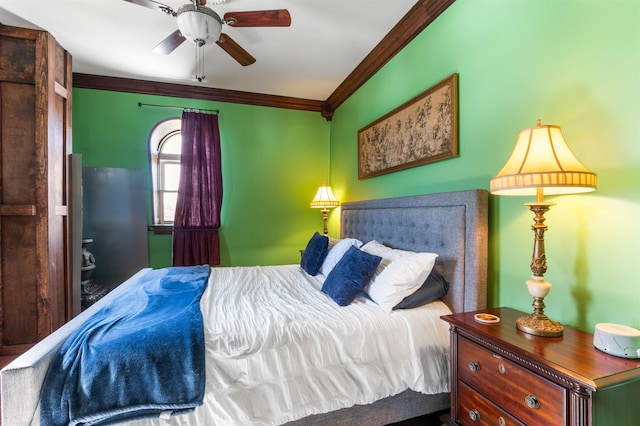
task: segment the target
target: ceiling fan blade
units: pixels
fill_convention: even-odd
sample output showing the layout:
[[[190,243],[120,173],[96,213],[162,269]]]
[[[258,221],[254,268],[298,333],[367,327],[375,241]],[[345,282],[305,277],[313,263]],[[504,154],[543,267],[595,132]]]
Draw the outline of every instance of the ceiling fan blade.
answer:
[[[256,60],[245,50],[226,34],[222,33],[219,40],[216,43],[240,64],[246,66],[253,64]]]
[[[286,26],[291,26],[291,18],[287,9],[278,9],[276,10],[248,11],[236,12],[228,12],[224,14],[224,22],[233,27],[263,27]]]
[[[176,30],[168,36],[152,49],[152,52],[157,54],[168,55],[187,39],[181,34],[180,30]]]
[[[176,12],[169,6],[152,0],[125,0],[125,1],[145,7],[163,12],[167,14],[172,16],[176,16]]]

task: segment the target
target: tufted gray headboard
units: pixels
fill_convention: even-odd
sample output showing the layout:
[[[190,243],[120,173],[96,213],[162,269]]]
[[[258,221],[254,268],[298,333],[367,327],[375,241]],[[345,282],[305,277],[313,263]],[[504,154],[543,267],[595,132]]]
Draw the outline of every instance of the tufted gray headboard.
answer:
[[[443,299],[454,312],[459,312],[483,309],[486,304],[488,234],[488,195],[487,190],[472,190],[394,198],[363,201],[346,202],[341,205],[341,237],[357,238],[364,242],[375,240],[388,246],[405,250],[433,252],[439,254],[435,268],[450,284],[449,292]]]

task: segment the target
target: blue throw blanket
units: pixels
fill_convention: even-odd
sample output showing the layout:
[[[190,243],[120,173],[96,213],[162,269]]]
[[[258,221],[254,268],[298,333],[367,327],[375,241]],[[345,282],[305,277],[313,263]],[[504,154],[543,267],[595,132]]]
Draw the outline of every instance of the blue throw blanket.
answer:
[[[92,316],[68,338],[53,361],[47,373],[41,395],[41,425],[99,425],[150,417],[158,417],[160,413],[177,414],[189,412],[202,404],[205,384],[204,333],[199,301],[208,281],[210,266],[205,265],[192,267],[176,267],[150,271],[127,291],[120,294]]]

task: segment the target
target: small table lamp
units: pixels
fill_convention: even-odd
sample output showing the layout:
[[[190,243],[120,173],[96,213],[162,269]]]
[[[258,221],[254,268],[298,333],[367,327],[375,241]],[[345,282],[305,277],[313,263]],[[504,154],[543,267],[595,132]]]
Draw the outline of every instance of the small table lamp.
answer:
[[[312,208],[321,208],[324,226],[324,235],[328,234],[327,222],[328,214],[328,209],[336,207],[339,205],[339,201],[335,197],[330,186],[329,186],[324,182],[319,188],[313,200],[311,201],[310,206]]]
[[[533,229],[535,235],[533,253],[530,267],[533,275],[531,280],[526,281],[528,291],[534,298],[532,314],[518,318],[516,324],[518,329],[527,333],[539,336],[552,337],[561,336],[564,328],[558,323],[550,320],[544,313],[544,298],[549,292],[551,284],[545,280],[544,274],[547,269],[544,245],[544,232],[548,229],[544,222],[544,215],[554,203],[544,202],[543,193],[554,195],[589,192],[596,190],[597,176],[579,161],[567,146],[559,126],[551,125],[544,125],[538,120],[536,126],[521,131],[511,156],[504,167],[490,183],[491,194],[502,195],[536,195],[535,203],[525,203],[535,215]]]

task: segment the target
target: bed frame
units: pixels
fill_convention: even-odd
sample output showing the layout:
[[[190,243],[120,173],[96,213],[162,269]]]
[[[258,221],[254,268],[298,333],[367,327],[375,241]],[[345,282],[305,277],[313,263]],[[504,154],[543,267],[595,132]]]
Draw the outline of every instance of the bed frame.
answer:
[[[439,253],[435,268],[450,284],[450,289],[444,300],[453,312],[459,312],[485,309],[486,303],[488,233],[488,194],[486,190],[469,190],[463,191],[364,201],[346,202],[341,205],[341,237],[357,238],[364,242],[376,240],[390,247],[407,250]],[[385,425],[446,409],[450,404],[449,393],[426,395],[409,390],[368,405],[358,405],[322,415],[311,416],[294,422],[287,423],[287,426],[351,426],[356,418],[359,424],[374,425]]]
[[[365,242],[375,239],[388,246],[406,250],[434,252],[440,254],[435,267],[451,284],[445,301],[455,313],[486,308],[487,256],[488,237],[487,216],[488,195],[486,190],[463,191],[366,201],[346,202],[341,205],[341,237],[353,237]],[[29,425],[36,410],[42,383],[49,365],[59,348],[70,334],[86,319],[111,299],[137,283],[149,270],[144,268],[92,306],[12,362],[0,372],[2,404],[2,424],[17,426]],[[410,390],[381,400],[372,404],[356,406],[321,415],[316,415],[286,424],[290,426],[331,425],[352,425],[356,418],[359,424],[383,425],[441,410],[449,407],[449,393],[426,396]]]

